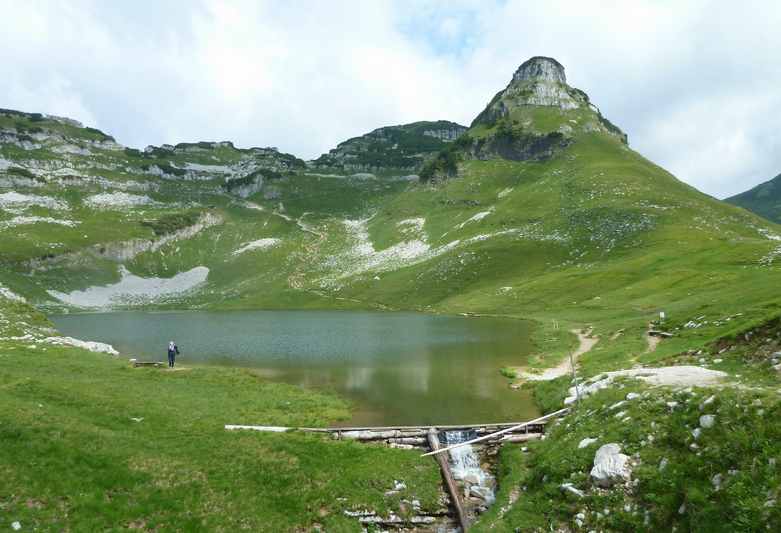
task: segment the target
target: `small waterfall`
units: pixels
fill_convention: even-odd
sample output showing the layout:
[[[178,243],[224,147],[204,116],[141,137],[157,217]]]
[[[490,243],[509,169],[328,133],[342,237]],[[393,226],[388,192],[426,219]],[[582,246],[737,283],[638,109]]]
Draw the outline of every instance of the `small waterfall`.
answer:
[[[486,506],[495,502],[494,488],[496,483],[492,475],[481,468],[480,459],[473,445],[465,445],[450,451],[450,464],[453,477],[464,484],[465,493],[466,497],[475,497],[484,501]],[[443,439],[447,446],[468,441],[476,437],[474,431],[446,431]]]

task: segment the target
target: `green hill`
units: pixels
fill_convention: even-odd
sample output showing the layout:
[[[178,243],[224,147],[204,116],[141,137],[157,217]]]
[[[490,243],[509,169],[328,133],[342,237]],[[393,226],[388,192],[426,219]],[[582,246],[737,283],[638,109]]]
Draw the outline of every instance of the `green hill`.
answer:
[[[781,175],[778,176],[747,191],[726,199],[728,203],[742,207],[776,223],[781,223]]]

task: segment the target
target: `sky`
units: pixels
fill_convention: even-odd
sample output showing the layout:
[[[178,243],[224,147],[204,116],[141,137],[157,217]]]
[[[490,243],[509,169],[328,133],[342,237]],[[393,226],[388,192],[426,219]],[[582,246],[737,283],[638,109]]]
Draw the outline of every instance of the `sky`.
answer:
[[[777,55],[781,47],[781,1],[649,1],[394,0],[320,1],[138,0],[133,2],[0,0],[0,107],[67,116],[99,128],[131,147],[203,140],[232,140],[239,146],[274,146],[303,158],[314,158],[346,139],[385,125],[444,118],[468,125],[496,92],[504,88],[521,62],[535,55],[555,56],[565,67],[569,84],[586,91],[605,116],[628,133],[631,146],[684,181],[719,199],[740,192],[781,173],[781,71]]]

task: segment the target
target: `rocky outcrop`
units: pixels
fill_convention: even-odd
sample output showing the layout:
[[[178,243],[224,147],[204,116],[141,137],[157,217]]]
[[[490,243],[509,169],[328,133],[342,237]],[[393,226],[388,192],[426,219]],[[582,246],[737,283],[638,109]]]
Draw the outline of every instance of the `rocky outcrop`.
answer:
[[[335,148],[310,163],[313,168],[344,173],[366,172],[371,173],[393,172],[398,173],[414,173],[418,171],[441,150],[460,137],[468,128],[456,123],[444,121],[420,122],[403,125],[382,127],[361,136],[350,139],[341,143]]]
[[[524,62],[517,70],[513,76],[513,82],[521,83],[536,80],[564,84],[566,84],[565,68],[559,62],[552,58],[540,56],[535,56]]]

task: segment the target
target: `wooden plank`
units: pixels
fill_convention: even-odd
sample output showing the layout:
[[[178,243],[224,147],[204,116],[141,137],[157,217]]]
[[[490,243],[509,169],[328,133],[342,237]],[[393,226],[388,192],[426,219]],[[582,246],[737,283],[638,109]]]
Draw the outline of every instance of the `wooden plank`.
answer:
[[[467,532],[469,525],[468,518],[463,507],[459,494],[458,488],[451,474],[448,461],[446,456],[440,454],[435,456],[438,463],[452,502],[456,512],[459,523],[463,532]],[[437,429],[432,427],[429,431],[428,438],[431,449],[435,452],[440,449],[440,444],[437,433]]]
[[[539,418],[513,427],[505,429],[467,441],[434,451],[422,455],[423,457],[431,455],[437,455],[450,450],[460,447],[496,438],[502,435],[516,431],[530,425],[536,424],[540,422],[563,414],[569,411],[569,408],[565,408]]]

